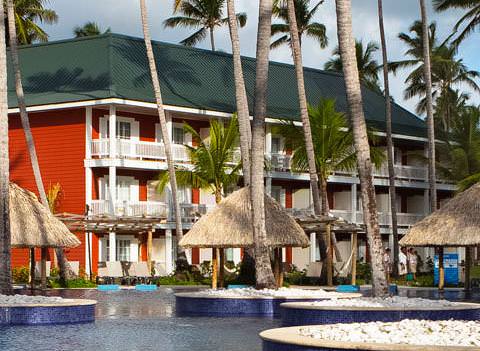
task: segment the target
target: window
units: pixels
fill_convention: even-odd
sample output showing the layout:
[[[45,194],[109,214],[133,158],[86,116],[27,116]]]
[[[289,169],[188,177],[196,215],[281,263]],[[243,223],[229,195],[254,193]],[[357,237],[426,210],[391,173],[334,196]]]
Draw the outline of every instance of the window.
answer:
[[[174,125],[173,130],[173,143],[176,144],[182,144],[182,146],[185,142],[185,133],[183,129],[183,127],[175,127]]]
[[[116,252],[117,260],[120,261],[130,261],[130,240],[124,240],[118,239],[120,240],[116,240]]]
[[[282,187],[278,186],[272,186],[271,189],[271,195],[277,202],[283,206],[284,206],[282,192]]]
[[[132,132],[131,123],[131,122],[117,120],[116,123],[116,135],[117,139],[131,139]],[[108,139],[109,136],[109,131],[108,122],[107,120],[106,131],[106,135]]]
[[[271,143],[271,153],[273,154],[277,154],[282,152],[281,139],[280,137],[276,136],[272,136]]]

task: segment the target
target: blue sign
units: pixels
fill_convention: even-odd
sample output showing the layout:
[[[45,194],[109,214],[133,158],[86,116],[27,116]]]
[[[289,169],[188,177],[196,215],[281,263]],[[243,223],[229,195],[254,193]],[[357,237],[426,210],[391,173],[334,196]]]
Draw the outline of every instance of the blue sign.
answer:
[[[452,285],[458,285],[459,281],[458,277],[459,275],[458,260],[458,253],[445,253],[443,259],[443,263],[445,275],[445,284]],[[434,255],[434,284],[438,286],[439,277],[439,273],[438,269],[439,263],[438,255]]]

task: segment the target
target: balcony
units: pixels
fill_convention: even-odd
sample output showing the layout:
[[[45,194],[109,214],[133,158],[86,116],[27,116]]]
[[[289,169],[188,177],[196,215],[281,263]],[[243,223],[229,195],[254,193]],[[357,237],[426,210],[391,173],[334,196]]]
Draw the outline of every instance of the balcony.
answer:
[[[113,211],[116,216],[126,216],[141,217],[145,216],[156,217],[162,217],[170,220],[174,220],[174,211],[171,211],[168,204],[163,202],[147,201],[116,201]],[[189,223],[193,222],[206,213],[211,210],[214,206],[208,205],[184,203],[180,205],[181,207],[182,218],[183,222]],[[110,201],[106,200],[93,200],[91,203],[90,210],[92,215],[109,215],[112,211]]]
[[[123,158],[145,160],[156,160],[165,161],[166,159],[165,147],[163,143],[150,142],[125,139],[116,139],[116,153],[118,157]],[[91,153],[93,157],[104,158],[109,158],[110,143],[110,139],[96,139],[91,141]],[[172,148],[173,160],[180,162],[187,162],[189,159],[188,150],[184,145],[172,144]]]

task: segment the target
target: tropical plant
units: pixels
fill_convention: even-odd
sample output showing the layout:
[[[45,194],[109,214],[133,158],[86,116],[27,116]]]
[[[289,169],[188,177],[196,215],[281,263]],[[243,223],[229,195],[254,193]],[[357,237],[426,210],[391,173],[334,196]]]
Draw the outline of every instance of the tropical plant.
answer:
[[[83,37],[100,35],[101,34],[106,34],[111,32],[110,28],[108,28],[102,33],[102,30],[101,30],[99,25],[95,22],[89,21],[90,22],[86,22],[83,26],[76,26],[73,30],[73,34],[74,34],[76,38]]]
[[[480,0],[433,0],[435,10],[441,12],[450,9],[462,9],[467,10],[458,21],[455,25],[453,29],[453,36],[457,36],[456,37],[452,43],[456,47],[474,31],[479,28],[480,22]],[[460,28],[464,28],[456,35]]]
[[[173,204],[175,219],[177,243],[183,236],[181,213],[181,209],[178,196],[177,185],[174,163],[172,155],[172,149],[167,124],[166,115],[164,110],[162,97],[155,58],[152,46],[148,22],[148,15],[145,0],[140,0],[141,19],[148,62],[157,108],[157,110],[167,163],[167,168],[170,175],[170,188]],[[183,248],[177,244],[177,256],[176,269],[179,271],[184,271],[188,269],[188,262]]]
[[[237,117],[234,114],[229,124],[226,128],[222,122],[217,120],[210,121],[209,137],[203,140],[196,130],[188,124],[184,124],[184,131],[192,135],[192,140],[199,146],[195,147],[186,146],[194,169],[188,169],[181,166],[176,169],[177,186],[189,186],[193,188],[197,188],[210,190],[215,197],[216,203],[220,203],[225,191],[238,183],[241,164],[235,160],[235,154],[237,149],[239,136],[239,129]],[[214,272],[212,280],[212,287],[217,289],[217,270],[218,264],[216,258],[218,249],[212,249],[212,263],[214,266]],[[224,249],[219,250],[220,271],[218,277],[218,286],[223,287],[224,267]],[[168,182],[169,176],[168,172],[161,172],[160,179],[156,190],[161,193],[164,191],[165,187]]]
[[[215,52],[215,47],[214,32],[215,28],[228,24],[228,17],[224,18],[224,12],[225,0],[175,0],[174,13],[180,12],[181,16],[174,16],[169,18],[164,21],[164,26],[173,28],[178,27],[200,28],[197,31],[185,39],[180,43],[187,46],[194,46],[199,42],[206,38],[208,33],[210,37],[211,49]],[[238,23],[241,27],[245,26],[247,18],[246,13],[236,13]]]
[[[370,41],[365,47],[362,40],[355,40],[355,50],[357,66],[360,80],[364,85],[373,90],[381,93],[381,91],[378,73],[381,67],[375,59],[374,56],[379,49],[379,47],[377,43]],[[338,46],[333,50],[333,57],[323,65],[325,70],[332,71],[342,72],[343,68],[343,63],[340,54],[340,50]]]
[[[397,206],[395,180],[394,157],[394,144],[392,134],[392,116],[390,95],[388,61],[387,48],[383,16],[383,4],[382,0],[377,0],[380,37],[381,38],[382,64],[384,83],[385,115],[386,133],[389,186],[391,220],[391,224],[393,240],[393,255],[394,259],[393,266],[393,276],[397,276],[398,272],[399,246],[397,215]]]
[[[23,87],[18,53],[16,32],[22,32],[22,29],[16,28],[18,21],[18,13],[15,12],[15,8],[13,0],[7,0],[7,10],[8,28],[13,69],[15,76],[15,86],[21,121],[24,132],[29,155],[36,185],[40,198],[42,204],[48,209],[49,206],[43,182],[36,151],[35,144],[30,125],[28,114],[26,107],[25,97]],[[56,253],[60,270],[61,279],[65,281],[75,276],[75,274],[70,266],[63,249],[57,247]],[[46,283],[45,278],[42,273],[42,287],[45,288]],[[46,257],[46,252],[44,251],[41,257]],[[16,3],[18,11],[18,3]],[[46,248],[41,249],[46,251]]]
[[[259,11],[257,35],[256,60],[255,93],[253,125],[252,124],[251,177],[250,196],[252,208],[253,230],[256,276],[256,289],[269,288],[275,288],[276,284],[270,261],[269,248],[267,244],[265,217],[264,188],[264,157],[265,135],[265,121],[267,109],[267,91],[269,60],[271,23],[272,11],[272,0],[259,0]]]
[[[462,59],[457,59],[455,47],[446,43],[439,45],[436,36],[436,25],[433,21],[428,27],[429,39],[428,38],[431,67],[432,99],[436,100],[442,97],[444,103],[448,102],[453,104],[453,101],[448,100],[452,95],[457,87],[466,86],[470,87],[473,91],[480,91],[479,87],[475,80],[479,75],[478,71],[471,70],[464,64]],[[410,28],[411,35],[404,33],[400,33],[399,38],[409,47],[405,54],[408,58],[404,60],[389,63],[389,69],[395,74],[399,68],[413,68],[405,80],[407,86],[404,95],[407,100],[416,97],[421,97],[417,107],[417,113],[425,113],[427,108],[426,89],[424,74],[424,63],[423,42],[422,21],[415,21]],[[443,114],[438,116],[441,118],[443,128],[446,132],[450,127],[452,122],[448,109],[444,109]]]
[[[9,155],[8,132],[8,97],[7,74],[7,55],[5,38],[6,38],[4,7],[3,0],[0,3],[0,294],[13,294],[12,284],[11,261],[11,240],[9,210]]]
[[[308,112],[313,138],[313,143],[315,159],[315,163],[321,188],[322,200],[322,208],[326,208],[324,214],[329,212],[327,197],[327,182],[329,177],[336,172],[341,171],[354,171],[356,164],[356,152],[354,146],[354,140],[353,131],[345,114],[336,110],[336,104],[335,99],[326,99],[321,98],[317,106],[308,105]],[[276,131],[285,138],[285,144],[286,148],[293,150],[292,165],[292,170],[296,172],[305,172],[309,167],[306,154],[304,133],[290,121],[284,121],[281,125],[276,128]],[[383,150],[377,147],[370,147],[371,158],[376,167],[380,167],[385,158]],[[372,131],[368,131],[368,136],[372,145],[376,144],[378,140]]]
[[[14,5],[15,19],[17,38],[19,44],[30,44],[37,41],[44,42],[48,41],[48,34],[39,25],[39,23],[51,24],[57,22],[58,16],[54,10],[45,8],[46,0],[15,0]]]
[[[236,160],[236,154],[239,136],[237,115],[233,115],[229,123],[226,127],[222,121],[214,120],[210,120],[209,137],[203,140],[200,135],[193,127],[186,123],[184,125],[184,131],[192,135],[192,139],[198,147],[186,146],[191,162],[193,168],[176,167],[176,171],[177,185],[181,187],[189,186],[195,188],[210,190],[215,197],[216,203],[220,203],[225,191],[238,183],[241,163]],[[158,193],[163,193],[170,178],[168,172],[162,172],[159,177],[157,188]]]
[[[357,159],[357,166],[361,187],[361,195],[363,206],[363,216],[371,254],[373,295],[383,297],[388,295],[388,285],[383,265],[383,250],[377,214],[376,197],[372,174],[372,164],[370,160],[370,149],[368,141],[366,124],[364,115],[359,72],[357,67],[355,48],[355,41],[353,37],[351,4],[350,0],[336,0],[337,28],[340,55],[344,74],[348,107],[352,123],[353,138]]]
[[[320,1],[309,10],[310,0],[294,0],[295,17],[300,47],[302,43],[302,38],[304,35],[317,41],[322,49],[328,46],[328,39],[325,25],[314,21],[313,18],[321,5],[323,4],[324,0]],[[281,35],[282,36],[275,40],[271,43],[271,48],[276,48],[284,44],[291,43],[292,38],[287,3],[283,0],[276,0],[273,10],[274,15],[283,23],[274,23],[271,27],[271,36]]]
[[[46,195],[49,207],[51,213],[56,213],[59,205],[60,200],[63,194],[62,185],[58,182],[54,184],[50,184],[47,190],[47,194]]]

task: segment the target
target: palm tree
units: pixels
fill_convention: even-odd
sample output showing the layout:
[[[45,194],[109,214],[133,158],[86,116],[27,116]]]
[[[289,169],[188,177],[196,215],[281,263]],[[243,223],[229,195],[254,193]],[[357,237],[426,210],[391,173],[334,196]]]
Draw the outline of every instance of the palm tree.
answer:
[[[49,207],[40,169],[34,141],[29,121],[22,82],[18,53],[16,32],[19,31],[16,25],[18,16],[15,12],[13,0],[7,0],[7,12],[9,35],[12,63],[15,75],[15,85],[22,126],[24,131],[26,141],[34,177],[41,202],[47,209]],[[56,250],[60,271],[60,276],[63,282],[75,276],[75,275],[69,264],[63,249],[59,248]],[[45,281],[42,284],[45,289]],[[45,253],[41,256],[45,257]]]
[[[429,44],[431,60],[432,99],[436,100],[442,96],[444,101],[449,97],[453,96],[455,88],[464,85],[468,86],[475,91],[479,91],[480,89],[475,80],[479,75],[478,71],[469,70],[462,60],[456,58],[456,48],[452,45],[445,43],[438,45],[436,38],[436,26],[434,22],[429,25]],[[422,23],[417,21],[409,28],[413,35],[409,35],[405,33],[401,33],[399,37],[409,48],[405,53],[408,58],[404,60],[389,63],[389,69],[395,73],[400,68],[414,68],[404,81],[407,85],[404,95],[406,99],[417,97],[421,98],[417,106],[417,113],[426,113],[426,100],[425,96],[426,88],[424,76],[423,42]],[[449,115],[449,111],[445,109],[445,114],[438,116],[441,118],[444,131],[449,129],[452,121]]]
[[[55,11],[51,9],[47,9],[44,7],[47,2],[46,0],[15,0],[14,4],[15,10],[15,22],[17,30],[17,39],[19,44],[30,44],[36,41],[44,42],[48,41],[48,34],[40,27],[38,23],[52,24],[57,22],[58,17]]]
[[[73,31],[74,34],[76,38],[82,37],[91,36],[101,35],[102,31],[97,23],[91,21],[86,23],[82,26],[76,26]],[[111,32],[110,28],[108,28],[102,33],[106,34]]]
[[[360,81],[369,88],[380,93],[381,91],[378,74],[380,66],[374,58],[375,53],[380,49],[377,43],[371,41],[367,43],[365,48],[361,40],[355,40],[355,50],[357,66],[357,69],[359,73]],[[333,58],[326,62],[324,66],[324,70],[342,72],[343,68],[343,64],[340,55],[340,50],[338,45],[333,52]]]
[[[256,62],[255,97],[252,133],[251,172],[251,181],[250,194],[252,206],[253,232],[255,253],[256,285],[256,289],[269,288],[275,288],[276,284],[271,267],[269,251],[267,244],[265,220],[264,187],[264,156],[265,134],[265,122],[267,102],[267,87],[269,62],[270,40],[272,9],[272,0],[259,0],[259,12],[257,36]]]
[[[166,115],[164,110],[158,74],[149,31],[147,15],[147,10],[145,0],[140,0],[141,18],[147,57],[148,59],[151,78],[154,91],[163,142],[166,156],[170,182],[171,192],[175,216],[177,242],[179,242],[183,236],[181,213],[180,203],[177,194],[177,183],[175,175],[175,170],[170,139],[167,127]],[[176,269],[182,271],[188,268],[188,262],[184,250],[177,244],[177,260]]]
[[[356,152],[354,147],[353,132],[348,120],[345,114],[336,110],[336,103],[335,99],[322,98],[316,106],[308,105],[308,112],[313,138],[313,142],[315,158],[314,160],[318,178],[321,186],[322,200],[322,207],[326,214],[329,210],[327,185],[329,177],[336,172],[341,171],[354,171],[356,164]],[[291,121],[286,121],[276,128],[276,131],[285,138],[285,146],[293,151],[292,164],[292,170],[296,172],[304,172],[308,170],[309,166],[307,158],[304,135],[300,129]],[[378,147],[370,147],[372,161],[376,167],[380,167],[385,158],[382,150]],[[378,141],[372,130],[368,130],[368,137],[372,146],[376,145]]]
[[[476,29],[478,29],[480,22],[480,0],[433,0],[435,10],[440,12],[444,11],[448,9],[463,9],[467,11],[458,21],[455,25],[453,29],[453,35],[455,35],[462,26],[463,28],[452,43],[456,47]]]
[[[355,50],[355,42],[353,38],[351,4],[350,0],[336,0],[337,28],[340,56],[342,60],[348,106],[352,123],[354,144],[357,155],[357,167],[359,175],[361,187],[361,195],[363,206],[363,212],[364,220],[371,253],[373,292],[373,296],[388,296],[388,287],[386,279],[386,275],[383,266],[383,251],[377,215],[377,211],[375,191],[372,174],[372,163],[370,157],[370,148],[368,142],[366,123],[364,115],[359,73],[357,66]]]
[[[8,98],[7,75],[7,58],[5,36],[5,23],[4,4],[2,0],[0,3],[0,294],[4,294],[9,295],[13,293],[12,285],[11,262],[11,241],[9,211],[9,156],[8,133]]]
[[[177,16],[171,17],[164,21],[164,26],[173,28],[178,27],[182,27],[201,28],[185,39],[180,43],[187,46],[194,46],[199,42],[206,38],[208,32],[211,44],[211,49],[215,51],[214,31],[216,27],[220,27],[228,23],[228,17],[224,19],[223,15],[225,0],[175,0],[174,13],[180,12],[181,16]],[[236,14],[238,23],[241,27],[245,26],[247,18],[246,12]]]
[[[190,133],[198,147],[186,146],[194,169],[178,168],[176,170],[177,185],[210,190],[215,196],[216,203],[219,204],[226,190],[232,186],[237,185],[239,178],[239,171],[241,168],[241,163],[235,162],[235,154],[239,139],[238,122],[236,115],[233,116],[227,128],[221,121],[215,120],[210,121],[209,137],[203,140],[196,130],[188,124],[183,125],[185,132]],[[218,249],[213,249],[212,262],[213,266],[212,287],[217,289],[217,278],[216,273],[217,269],[216,254]],[[169,173],[163,172],[160,176],[160,180],[157,189],[158,192],[162,193],[169,180]],[[218,285],[223,288],[223,280],[224,250],[220,248],[220,271]]]
[[[229,27],[232,49],[232,55],[234,71],[234,78],[236,102],[237,113],[239,126],[240,144],[242,163],[242,169],[244,181],[244,186],[249,186],[251,178],[250,173],[250,159],[251,137],[251,130],[247,97],[240,52],[240,44],[237,25],[238,25],[237,17],[235,13],[234,0],[227,0],[227,10],[229,22]]]
[[[310,0],[294,0],[295,16],[300,45],[301,45],[303,35],[311,38],[317,41],[322,49],[328,46],[328,38],[326,34],[326,29],[325,25],[317,22],[313,22],[313,18],[321,5],[323,4],[323,0],[320,1],[309,10]],[[272,42],[271,48],[276,48],[286,43],[290,43],[292,38],[288,12],[288,7],[285,1],[276,0],[273,11],[276,17],[284,23],[274,23],[271,27],[271,35],[274,36],[280,33],[282,36]]]
[[[398,269],[399,248],[398,239],[397,210],[394,162],[394,146],[392,134],[392,120],[390,95],[388,69],[388,60],[383,15],[383,5],[382,0],[377,0],[378,10],[378,16],[381,41],[382,59],[383,63],[382,68],[383,68],[384,86],[385,110],[386,135],[387,147],[388,175],[389,175],[389,188],[392,230],[393,240],[393,255],[394,259],[393,266],[393,275],[397,277]]]

